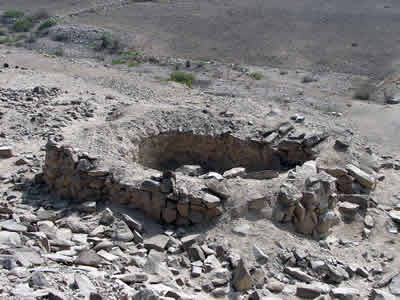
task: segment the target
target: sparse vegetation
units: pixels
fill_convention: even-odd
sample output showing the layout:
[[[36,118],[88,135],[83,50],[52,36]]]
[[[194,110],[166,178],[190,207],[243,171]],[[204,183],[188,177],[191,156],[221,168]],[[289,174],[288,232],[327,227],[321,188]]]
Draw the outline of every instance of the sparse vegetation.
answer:
[[[53,51],[46,52],[48,51],[46,51],[40,53],[45,54],[49,56],[58,57],[64,56],[65,53],[63,48],[59,47],[57,48]]]
[[[359,88],[355,91],[353,98],[354,96],[354,99],[363,100],[369,100],[370,98],[370,94],[371,92],[368,86],[363,86]]]
[[[139,63],[135,60],[131,60],[127,62],[128,66],[129,67],[136,67]]]
[[[34,26],[34,21],[32,17],[24,17],[17,19],[15,23],[12,25],[12,29],[17,32],[29,32]]]
[[[10,38],[9,37],[5,37],[1,39],[0,40],[0,44],[6,44],[10,42]]]
[[[67,41],[69,38],[68,34],[65,32],[60,32],[56,34],[53,38],[53,40],[61,42],[63,41]]]
[[[304,75],[302,78],[302,83],[309,83],[317,81],[315,77],[311,75]]]
[[[119,39],[115,37],[108,33],[104,33],[101,38],[100,40],[100,44],[95,47],[95,50],[99,51],[108,50],[112,52],[116,52],[120,51],[121,47],[121,44]]]
[[[23,16],[24,16],[24,12],[20,10],[13,9],[9,9],[4,11],[2,16],[8,18],[19,18]]]
[[[251,78],[256,80],[260,80],[264,78],[264,75],[262,73],[256,72],[252,72],[254,73],[250,73],[249,76]]]
[[[118,59],[113,59],[111,63],[113,64],[111,65],[115,65],[124,64],[127,62],[121,59],[117,58]]]
[[[139,53],[135,50],[131,49],[127,50],[123,50],[118,52],[118,54],[128,56],[137,56],[138,54]]]
[[[197,67],[200,68],[206,65],[208,62],[206,61],[200,60],[202,61],[200,61],[197,63]]]
[[[59,57],[62,56],[64,56],[65,52],[64,54],[64,49],[60,47],[59,47],[55,50],[54,54]]]
[[[15,41],[19,41],[23,40],[27,38],[27,35],[25,34],[19,34],[15,36]]]
[[[195,80],[195,78],[194,74],[184,72],[176,71],[177,72],[172,72],[170,75],[170,80],[187,85],[188,87],[192,87],[193,84]]]
[[[54,18],[50,18],[43,20],[39,25],[38,30],[41,31],[45,29],[47,29],[57,24],[57,20]]]

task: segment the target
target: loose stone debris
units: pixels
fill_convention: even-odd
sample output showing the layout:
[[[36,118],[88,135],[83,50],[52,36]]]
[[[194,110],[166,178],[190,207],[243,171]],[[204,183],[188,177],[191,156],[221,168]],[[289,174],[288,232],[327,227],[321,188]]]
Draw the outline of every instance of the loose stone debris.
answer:
[[[400,223],[399,197],[393,194],[393,204],[380,202],[388,181],[397,178],[400,164],[393,157],[382,156],[340,137],[301,114],[294,114],[288,121],[280,115],[243,122],[247,115],[229,111],[216,105],[216,110],[188,106],[171,109],[137,103],[129,110],[118,96],[106,94],[101,97],[90,91],[79,96],[57,87],[36,86],[24,89],[0,88],[0,119],[10,125],[1,129],[0,162],[0,294],[12,299],[130,299],[138,300],[205,299],[239,299],[243,300],[294,299],[394,299],[400,295],[397,249]],[[24,145],[32,140],[38,143],[25,152]]]

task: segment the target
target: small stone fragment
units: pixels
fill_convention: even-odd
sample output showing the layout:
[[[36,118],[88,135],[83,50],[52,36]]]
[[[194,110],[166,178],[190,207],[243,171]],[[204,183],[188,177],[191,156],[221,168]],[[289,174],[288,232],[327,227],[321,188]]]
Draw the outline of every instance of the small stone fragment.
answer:
[[[236,168],[235,168],[228,170],[223,173],[223,177],[226,178],[231,178],[244,176],[246,172],[246,169],[242,167],[238,167]]]
[[[245,291],[250,289],[253,287],[253,283],[248,269],[244,260],[241,258],[238,262],[238,264],[234,271],[233,270],[233,275],[232,284],[235,289],[239,291]]]
[[[114,222],[115,218],[111,209],[107,208],[103,211],[100,221],[100,224],[108,226],[112,224]]]
[[[9,158],[13,157],[12,147],[11,149],[11,147],[3,146],[4,147],[0,147],[0,158],[6,159]]]
[[[359,290],[352,288],[336,288],[332,290],[333,297],[334,296],[341,300],[357,300],[360,295],[360,294]]]

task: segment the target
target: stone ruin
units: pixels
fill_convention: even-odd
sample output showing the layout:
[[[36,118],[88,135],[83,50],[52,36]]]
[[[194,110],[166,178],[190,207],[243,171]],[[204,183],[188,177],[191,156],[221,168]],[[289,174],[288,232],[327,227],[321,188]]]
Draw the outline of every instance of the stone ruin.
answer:
[[[180,225],[188,225],[206,222],[225,213],[232,195],[239,194],[236,188],[236,179],[252,182],[256,180],[268,181],[273,178],[280,178],[280,173],[289,171],[286,181],[279,186],[274,199],[268,199],[262,195],[257,199],[262,201],[255,206],[258,209],[274,205],[273,219],[285,223],[291,222],[298,232],[320,236],[328,234],[331,227],[339,222],[340,215],[337,204],[343,194],[349,196],[353,195],[352,182],[357,181],[371,189],[372,179],[355,167],[327,169],[321,169],[315,162],[318,146],[328,136],[324,134],[311,134],[289,135],[293,128],[285,123],[260,139],[238,137],[223,133],[206,133],[194,134],[192,130],[181,130],[144,134],[139,137],[129,138],[129,143],[120,143],[125,138],[119,135],[104,138],[104,134],[97,138],[102,144],[87,151],[73,145],[83,146],[91,141],[77,143],[75,137],[59,142],[50,139],[46,148],[46,156],[42,179],[62,198],[72,199],[77,202],[100,201],[108,201],[141,210],[158,222]],[[119,162],[115,157],[125,157]],[[361,197],[353,197],[357,202]]]
[[[339,223],[339,214],[336,207],[337,202],[336,185],[336,179],[323,171],[317,173],[316,161],[309,161],[304,164],[295,175],[289,176],[288,181],[281,185],[274,216],[276,221],[283,222],[293,222],[296,231],[305,234],[312,234],[316,236],[324,236],[328,234],[331,227]]]
[[[292,171],[290,171],[286,182],[281,185],[274,210],[274,219],[279,222],[286,223],[292,223],[297,232],[305,234],[311,234],[316,237],[325,237],[330,233],[330,229],[335,225],[339,224],[341,220],[351,220],[359,209],[363,210],[367,208],[371,205],[369,195],[370,191],[375,188],[376,180],[372,175],[366,173],[354,165],[349,164],[344,168],[326,168],[317,165],[316,161],[309,161]],[[354,194],[355,191],[362,194]]]

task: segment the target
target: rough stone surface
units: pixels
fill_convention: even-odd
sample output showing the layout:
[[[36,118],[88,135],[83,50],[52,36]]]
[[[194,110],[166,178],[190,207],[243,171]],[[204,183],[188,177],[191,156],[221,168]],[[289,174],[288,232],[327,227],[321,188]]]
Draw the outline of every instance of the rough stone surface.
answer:
[[[252,279],[249,273],[249,271],[244,260],[240,259],[237,266],[234,271],[233,274],[232,284],[235,289],[239,291],[243,291],[251,289],[253,285]]]
[[[389,289],[392,294],[396,296],[400,296],[400,275],[396,275],[398,276],[393,277],[391,282],[389,286]]]
[[[359,290],[352,288],[334,288],[332,291],[333,296],[337,297],[338,299],[345,300],[354,300],[359,299],[360,294]]]

